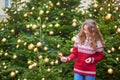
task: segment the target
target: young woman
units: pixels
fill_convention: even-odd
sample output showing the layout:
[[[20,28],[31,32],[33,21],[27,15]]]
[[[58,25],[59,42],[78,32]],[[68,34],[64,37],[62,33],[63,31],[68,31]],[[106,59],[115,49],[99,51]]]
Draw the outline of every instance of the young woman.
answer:
[[[68,62],[73,60],[76,59],[74,66],[74,80],[95,80],[96,72],[96,66],[97,62],[101,61],[103,58],[103,52],[104,42],[101,34],[97,26],[95,21],[91,19],[87,19],[89,20],[86,20],[83,24],[81,28],[81,30],[77,36],[76,35],[74,44],[73,49],[70,55],[66,57],[63,56],[60,58],[62,62]]]

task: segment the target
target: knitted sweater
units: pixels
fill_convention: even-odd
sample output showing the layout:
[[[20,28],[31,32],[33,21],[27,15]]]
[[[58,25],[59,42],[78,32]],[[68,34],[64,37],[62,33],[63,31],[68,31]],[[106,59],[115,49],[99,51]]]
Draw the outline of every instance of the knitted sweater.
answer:
[[[89,39],[86,39],[84,44],[82,45],[78,43],[79,41],[78,37],[76,37],[72,52],[71,53],[68,57],[67,56],[68,61],[72,61],[70,60],[76,59],[76,61],[74,65],[74,72],[79,74],[91,76],[96,76],[96,63],[103,59],[103,47],[100,41],[97,41],[97,50],[95,50],[92,48],[91,48],[89,44],[92,42],[87,40]],[[90,63],[86,63],[85,60],[89,58],[91,58],[91,62]]]

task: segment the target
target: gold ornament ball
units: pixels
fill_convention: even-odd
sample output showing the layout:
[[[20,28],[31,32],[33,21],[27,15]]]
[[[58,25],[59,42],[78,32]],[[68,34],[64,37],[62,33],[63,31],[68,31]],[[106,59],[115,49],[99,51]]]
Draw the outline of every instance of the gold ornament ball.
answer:
[[[37,63],[33,63],[32,66],[35,67],[37,66]]]
[[[32,44],[32,43],[28,45],[28,49],[31,50],[35,47],[34,44]]]
[[[63,13],[59,14],[62,16],[65,14]]]
[[[51,61],[50,64],[53,65],[54,65],[54,61]]]
[[[7,51],[4,55],[7,56],[8,56],[8,55]]]
[[[63,56],[63,53],[62,52],[58,52],[58,56],[61,57]]]
[[[38,26],[34,24],[32,27],[33,31],[34,30],[38,28]]]
[[[38,48],[34,48],[34,52],[38,52]]]
[[[15,73],[19,73],[19,71],[17,70],[15,70]]]
[[[77,22],[77,20],[75,19],[73,19],[72,22]]]
[[[42,28],[45,28],[47,26],[44,24],[43,23]]]
[[[36,7],[32,7],[32,10],[36,9],[34,8]]]
[[[74,42],[76,38],[74,37],[73,37],[70,39]]]
[[[120,46],[119,45],[118,50],[120,50]]]
[[[45,46],[44,49],[44,51],[47,51],[48,49],[49,48]]]
[[[29,60],[28,59],[27,64],[32,64],[32,62],[33,61]]]
[[[109,53],[111,53],[111,50],[106,51]]]
[[[51,11],[46,11],[46,15],[47,14]]]
[[[53,27],[53,24],[48,25],[51,27]]]
[[[49,62],[49,58],[45,58],[44,60],[47,64]]]
[[[98,8],[98,4],[96,2],[93,6],[94,8]]]
[[[41,41],[40,43],[39,41],[36,45],[37,47],[41,47],[42,45]]]
[[[4,66],[4,69],[8,68],[6,67],[8,66]]]
[[[120,28],[118,28],[117,31],[117,33],[120,33]]]
[[[60,48],[60,44],[59,45],[58,43],[57,48]]]
[[[37,20],[40,20],[42,18],[38,17]]]
[[[100,11],[103,11],[103,7],[102,8],[101,6]]]
[[[41,80],[45,80],[44,76]]]
[[[55,60],[55,64],[58,64],[58,60]]]
[[[119,61],[119,57],[117,57],[116,60]]]
[[[70,51],[71,53],[73,50],[73,48],[71,48]]]
[[[47,71],[50,72],[51,70],[52,69],[48,68]]]
[[[42,59],[42,57],[44,56],[40,55],[39,54],[38,59]]]
[[[57,23],[56,22],[55,27],[59,27],[60,25],[61,24]]]
[[[39,32],[35,32],[34,35],[37,36],[39,35]]]
[[[48,20],[50,18],[46,17],[45,16],[45,20]]]
[[[107,74],[113,74],[113,69],[111,68],[109,68],[107,72],[109,73]]]
[[[106,20],[109,20],[112,16],[112,14],[108,13],[105,17]]]
[[[28,68],[29,69],[31,70],[33,67],[33,65],[29,65]]]
[[[16,73],[12,71],[10,74],[11,77],[15,77],[16,75]]]
[[[60,2],[57,2],[56,5],[59,6],[60,6]]]
[[[21,45],[16,45],[16,48],[19,48],[20,46]]]
[[[14,33],[16,31],[13,29],[11,29],[11,33]]]
[[[117,29],[117,26],[115,24],[114,28]]]
[[[24,46],[28,45],[27,44],[27,42],[24,42]]]
[[[45,11],[41,10],[39,12],[40,15],[44,14],[44,12]]]
[[[0,41],[5,42],[8,40],[5,38],[4,38]]]
[[[17,43],[21,43],[22,41],[23,40],[19,39],[18,38]]]
[[[114,52],[115,50],[114,46],[113,48],[112,46],[111,51]]]
[[[27,17],[29,15],[26,13],[25,12],[24,17]]]
[[[50,31],[49,34],[52,35],[55,33],[52,31]]]
[[[17,59],[17,55],[14,54],[13,57],[13,59]]]
[[[89,17],[92,17],[92,14],[89,14]]]
[[[26,25],[26,29],[30,29],[30,25]]]
[[[72,24],[73,27],[76,27],[77,25],[76,21],[75,23],[74,21]]]

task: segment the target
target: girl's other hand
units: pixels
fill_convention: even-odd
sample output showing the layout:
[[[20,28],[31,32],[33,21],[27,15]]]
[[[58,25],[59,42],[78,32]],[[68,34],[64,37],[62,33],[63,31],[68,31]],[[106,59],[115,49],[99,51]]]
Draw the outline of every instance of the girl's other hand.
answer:
[[[67,57],[62,56],[61,58],[60,56],[61,61],[63,62],[67,62]]]

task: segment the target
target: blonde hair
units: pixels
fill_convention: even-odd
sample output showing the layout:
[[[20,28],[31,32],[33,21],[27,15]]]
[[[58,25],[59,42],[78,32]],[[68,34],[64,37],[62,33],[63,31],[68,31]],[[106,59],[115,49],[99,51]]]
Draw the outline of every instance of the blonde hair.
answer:
[[[90,45],[93,49],[97,49],[97,41],[101,41],[101,42],[104,47],[104,41],[100,31],[99,30],[97,26],[95,21],[91,19],[87,19],[83,24],[81,28],[81,30],[79,34],[78,35],[80,40],[79,40],[81,45],[82,44],[83,44],[86,38],[85,34],[83,30],[84,30],[84,27],[85,25],[88,26],[88,29],[90,33],[91,41],[91,45]]]

